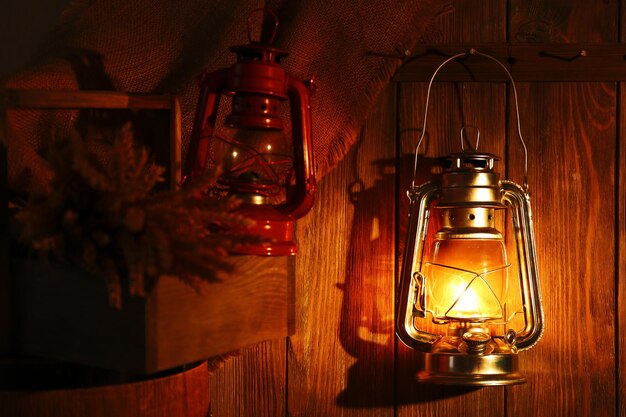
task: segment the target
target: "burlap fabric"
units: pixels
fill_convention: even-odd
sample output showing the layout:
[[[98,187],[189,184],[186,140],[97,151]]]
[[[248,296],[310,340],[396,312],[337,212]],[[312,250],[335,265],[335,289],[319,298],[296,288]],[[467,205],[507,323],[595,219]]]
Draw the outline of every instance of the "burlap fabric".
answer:
[[[130,92],[174,92],[180,95],[183,114],[183,156],[191,129],[198,91],[196,77],[203,69],[212,70],[229,66],[235,58],[227,47],[247,43],[246,19],[251,9],[266,6],[276,10],[280,24],[274,45],[291,53],[283,62],[289,72],[303,79],[316,74],[318,88],[313,100],[314,145],[318,178],[328,172],[347,152],[378,95],[402,61],[384,54],[400,56],[414,44],[432,20],[448,6],[440,0],[386,1],[330,1],[318,0],[295,1],[213,0],[83,0],[72,3],[63,13],[59,26],[36,59],[35,64],[8,77],[3,84],[11,88],[72,89],[113,89]],[[11,189],[25,191],[45,191],[49,172],[39,154],[55,133],[68,128],[74,115],[70,112],[11,111],[9,115],[9,181]]]

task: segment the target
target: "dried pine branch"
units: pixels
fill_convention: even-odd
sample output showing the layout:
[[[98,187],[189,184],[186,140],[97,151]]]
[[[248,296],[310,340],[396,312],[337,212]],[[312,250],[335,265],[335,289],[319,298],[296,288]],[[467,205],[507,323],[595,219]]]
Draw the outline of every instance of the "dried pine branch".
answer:
[[[226,256],[234,247],[248,243],[257,243],[259,239],[234,232],[249,227],[251,221],[231,212],[238,203],[232,199],[219,199],[205,196],[202,192],[217,182],[217,172],[208,171],[194,179],[193,184],[180,190],[153,192],[155,185],[163,180],[164,168],[150,162],[147,150],[134,146],[131,129],[124,128],[109,140],[110,146],[98,146],[99,152],[95,151],[76,133],[53,147],[47,158],[55,174],[50,195],[34,199],[15,216],[22,225],[22,239],[39,252],[54,254],[59,258],[76,264],[94,274],[102,276],[106,281],[111,305],[120,308],[122,303],[122,282],[127,282],[130,295],[145,296],[161,276],[175,276],[197,290],[202,281],[213,281],[233,269]]]

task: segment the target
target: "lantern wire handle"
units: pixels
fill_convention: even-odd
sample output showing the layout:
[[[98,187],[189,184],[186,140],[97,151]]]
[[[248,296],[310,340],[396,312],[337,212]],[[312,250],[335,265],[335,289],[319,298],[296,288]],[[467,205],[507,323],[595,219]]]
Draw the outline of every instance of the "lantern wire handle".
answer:
[[[247,31],[248,39],[250,43],[258,43],[262,42],[260,37],[258,42],[252,40],[251,32],[252,26],[252,16],[261,11],[263,16],[267,14],[273,17],[274,21],[274,27],[270,38],[267,43],[268,45],[272,44],[276,35],[278,27],[278,19],[276,14],[271,10],[262,6],[261,8],[257,8],[251,11],[248,16],[247,21]]]
[[[473,55],[478,55],[487,58],[496,63],[505,71],[511,83],[514,95],[515,106],[517,127],[518,135],[524,151],[524,191],[528,193],[528,161],[527,148],[521,132],[521,127],[517,89],[515,83],[511,74],[504,64],[494,57],[490,55],[480,52],[473,48],[467,52],[461,53],[451,56],[439,65],[434,72],[429,82],[427,91],[422,132],[415,149],[415,156],[413,177],[411,191],[415,188],[418,160],[418,151],[426,134],[426,130],[428,111],[431,89],[435,78],[441,69],[451,61],[456,59]]]

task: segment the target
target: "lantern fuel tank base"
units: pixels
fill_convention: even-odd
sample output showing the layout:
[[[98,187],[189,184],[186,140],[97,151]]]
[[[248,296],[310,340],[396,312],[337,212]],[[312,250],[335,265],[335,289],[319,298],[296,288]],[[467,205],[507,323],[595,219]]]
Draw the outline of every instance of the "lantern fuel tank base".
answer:
[[[517,355],[507,354],[474,355],[468,354],[434,353],[423,353],[424,366],[422,370],[417,373],[417,380],[423,383],[445,385],[468,386],[500,386],[521,384],[526,382],[524,376],[519,372]]]

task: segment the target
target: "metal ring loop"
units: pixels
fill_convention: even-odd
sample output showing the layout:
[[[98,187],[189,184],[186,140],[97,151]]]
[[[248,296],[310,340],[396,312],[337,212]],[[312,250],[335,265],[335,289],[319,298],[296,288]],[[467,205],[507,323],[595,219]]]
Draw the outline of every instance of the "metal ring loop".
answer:
[[[278,27],[278,20],[277,16],[273,11],[269,9],[264,7],[260,7],[253,10],[249,13],[247,20],[247,31],[248,39],[250,43],[256,43],[258,42],[252,40],[251,31],[251,18],[255,13],[262,12],[263,17],[266,14],[271,15],[273,18],[275,23],[273,31],[269,40],[266,44],[270,45],[272,44],[276,35]],[[262,39],[260,35],[258,43],[260,43]]]
[[[462,126],[460,132],[460,137],[461,149],[464,153],[465,149],[465,132],[467,128],[471,128],[476,130],[477,134],[477,136],[475,144],[473,148],[474,152],[478,150],[478,148],[480,140],[480,130],[478,127],[471,125],[465,125],[467,126]]]
[[[494,57],[476,50],[473,48],[468,51],[451,56],[439,65],[434,72],[429,82],[427,91],[422,132],[415,149],[415,154],[414,169],[411,190],[415,188],[418,160],[418,152],[426,133],[428,111],[431,89],[435,78],[441,69],[451,61],[462,57],[466,57],[472,55],[478,55],[487,58],[496,63],[505,71],[511,83],[514,95],[515,106],[517,127],[518,135],[524,151],[524,190],[528,193],[528,163],[527,148],[522,135],[519,111],[518,95],[515,83],[511,74],[504,64]]]

